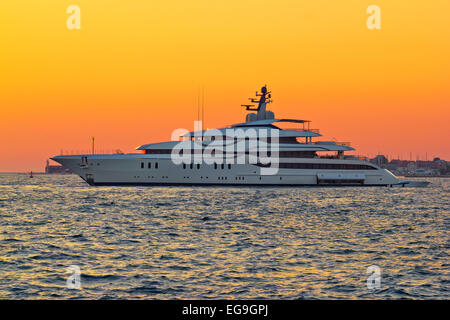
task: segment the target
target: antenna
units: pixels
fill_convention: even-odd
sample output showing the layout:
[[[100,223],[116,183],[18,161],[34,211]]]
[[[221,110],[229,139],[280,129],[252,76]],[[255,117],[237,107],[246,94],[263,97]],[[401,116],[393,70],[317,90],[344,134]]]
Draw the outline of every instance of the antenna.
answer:
[[[259,99],[251,98],[248,99],[253,103],[258,103],[258,105],[255,109],[255,106],[251,104],[242,104],[241,106],[245,107],[247,111],[259,111],[263,104],[271,101],[266,99],[269,98],[269,100],[271,96],[271,92],[267,91],[267,85],[266,85],[261,88],[261,93],[256,92],[255,95],[256,97],[260,97]]]
[[[197,121],[201,120],[200,119],[200,87],[198,90],[197,105]]]
[[[94,150],[95,143],[95,139],[96,138],[92,137],[92,153],[94,156],[95,152],[95,148]]]
[[[204,129],[204,87],[202,84],[202,132]]]

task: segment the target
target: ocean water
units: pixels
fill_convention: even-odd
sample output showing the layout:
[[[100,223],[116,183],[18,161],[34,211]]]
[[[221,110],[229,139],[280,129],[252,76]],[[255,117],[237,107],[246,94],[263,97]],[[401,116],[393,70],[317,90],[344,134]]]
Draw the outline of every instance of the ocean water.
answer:
[[[450,179],[428,178],[433,183],[427,188],[346,187],[336,188],[172,187],[90,187],[75,175],[37,175],[32,179],[23,174],[0,174],[0,299],[448,299],[450,283],[449,238],[450,215],[449,194]],[[69,289],[67,268],[73,264],[80,268],[80,289]],[[372,277],[378,275],[366,269],[374,264],[379,272],[379,282]]]

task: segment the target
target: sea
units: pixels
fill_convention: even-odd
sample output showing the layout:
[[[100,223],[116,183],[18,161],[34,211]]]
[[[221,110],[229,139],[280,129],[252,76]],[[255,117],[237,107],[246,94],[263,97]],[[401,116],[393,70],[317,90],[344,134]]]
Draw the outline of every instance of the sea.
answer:
[[[401,299],[449,299],[450,277],[449,242],[450,212],[449,194],[450,178],[425,178],[432,183],[426,188],[355,187],[91,187],[76,175],[54,175],[36,174],[32,179],[26,174],[0,174],[0,299]]]

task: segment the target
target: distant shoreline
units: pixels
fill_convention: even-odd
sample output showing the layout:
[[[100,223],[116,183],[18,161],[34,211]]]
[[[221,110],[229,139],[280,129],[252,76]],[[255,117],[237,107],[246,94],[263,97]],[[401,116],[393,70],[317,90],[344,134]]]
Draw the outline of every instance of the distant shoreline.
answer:
[[[65,175],[74,174],[72,173],[54,173],[38,172],[32,171],[32,174],[35,175]],[[0,172],[0,174],[22,174],[29,175],[31,171],[28,171],[24,172]]]

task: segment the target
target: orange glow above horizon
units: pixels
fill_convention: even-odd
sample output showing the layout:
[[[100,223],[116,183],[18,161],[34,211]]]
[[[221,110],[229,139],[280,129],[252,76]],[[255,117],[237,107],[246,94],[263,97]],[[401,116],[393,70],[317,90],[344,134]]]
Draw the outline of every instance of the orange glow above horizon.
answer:
[[[313,128],[319,128],[324,140],[350,141],[358,154],[375,155],[379,152],[392,157],[430,159],[436,156],[450,161],[449,139],[450,103],[450,1],[422,1],[352,0],[341,2],[334,1],[264,0],[219,1],[205,0],[154,2],[146,1],[113,2],[104,0],[44,1],[18,1],[2,3],[0,14],[0,171],[42,171],[48,158],[61,152],[88,152],[91,147],[91,137],[95,136],[97,150],[107,152],[118,149],[130,153],[140,144],[169,140],[173,130],[177,128],[192,130],[197,114],[198,88],[205,88],[205,127],[213,128],[244,121],[245,114],[241,105],[266,83],[272,92],[274,103],[269,107],[277,117],[309,119]],[[75,4],[81,8],[81,30],[70,30],[66,28],[67,6]],[[366,8],[373,3],[381,7],[381,30],[368,30]]]

